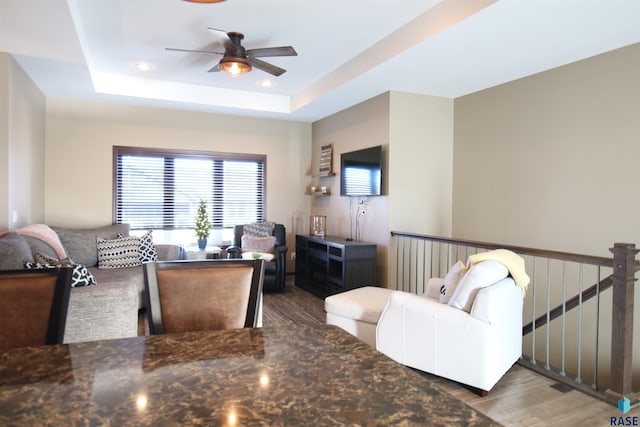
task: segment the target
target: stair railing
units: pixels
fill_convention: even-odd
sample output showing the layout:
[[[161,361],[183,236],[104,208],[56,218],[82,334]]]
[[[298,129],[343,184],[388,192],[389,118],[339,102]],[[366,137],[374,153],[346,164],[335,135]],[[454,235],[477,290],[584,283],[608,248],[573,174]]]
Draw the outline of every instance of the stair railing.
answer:
[[[640,366],[640,353],[634,361],[633,344],[634,286],[640,263],[636,258],[638,251],[633,244],[615,243],[611,249],[611,258],[515,246],[393,231],[389,270],[394,274],[389,286],[395,289],[418,294],[425,292],[428,279],[432,277],[444,277],[450,266],[458,260],[465,262],[469,255],[484,251],[501,248],[510,250],[522,256],[531,280],[525,299],[524,321],[523,334],[523,355],[518,363],[550,378],[615,405],[625,396],[633,405],[638,403],[637,393],[633,393],[634,379],[633,366]],[[640,372],[635,372],[635,379],[640,383]]]

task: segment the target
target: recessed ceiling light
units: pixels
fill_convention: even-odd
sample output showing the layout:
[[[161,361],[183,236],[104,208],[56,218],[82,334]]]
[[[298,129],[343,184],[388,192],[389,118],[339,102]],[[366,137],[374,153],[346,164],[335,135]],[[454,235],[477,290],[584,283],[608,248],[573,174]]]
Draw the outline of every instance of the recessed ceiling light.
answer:
[[[270,80],[265,80],[267,79],[260,81],[260,85],[264,87],[271,87],[272,85],[272,81]]]
[[[154,68],[153,67],[151,64],[144,62],[140,62],[135,64],[136,69],[137,69],[141,71],[150,71]]]

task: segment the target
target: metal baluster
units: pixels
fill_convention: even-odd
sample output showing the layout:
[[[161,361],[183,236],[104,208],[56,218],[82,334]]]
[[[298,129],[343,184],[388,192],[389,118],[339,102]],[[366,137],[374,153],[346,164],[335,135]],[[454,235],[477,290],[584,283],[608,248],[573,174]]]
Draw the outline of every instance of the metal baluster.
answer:
[[[532,349],[531,362],[534,366],[536,364],[536,360],[535,356],[536,350],[536,304],[536,272],[537,257],[533,256],[533,266],[532,289],[532,299],[533,297],[532,306],[532,327],[533,325],[532,334]]]
[[[566,261],[563,261],[562,266],[562,318],[562,329],[561,334],[562,338],[561,345],[561,369],[558,375],[566,376],[565,368],[566,358],[566,299]]]
[[[412,266],[412,262],[413,258],[412,251],[413,246],[412,245],[412,241],[410,240],[408,244],[409,249],[408,262],[408,278],[407,282],[408,288],[408,292],[411,292],[412,285],[411,276]]]
[[[433,271],[434,273],[433,265],[433,261],[434,255],[433,257],[434,246],[434,242],[432,239],[430,247],[430,277],[433,277]]]
[[[594,371],[592,387],[593,390],[598,390],[597,380],[598,372],[599,346],[599,327],[600,305],[600,294],[601,272],[601,267],[598,265],[597,270],[596,300],[595,330],[595,344],[594,367]]]
[[[402,252],[402,275],[401,290],[405,291],[405,249],[406,245],[403,239]]]
[[[423,251],[422,264],[423,272],[422,270],[423,284],[423,289],[426,293],[426,285],[427,281],[426,274],[426,242],[427,241],[423,240]]]
[[[579,296],[578,319],[578,345],[577,376],[575,382],[582,383],[581,374],[582,344],[582,315],[583,303],[582,299],[583,279],[584,276],[583,271],[584,264],[581,263],[579,273]]]
[[[545,369],[550,370],[550,366],[549,361],[550,357],[549,353],[550,341],[550,293],[551,293],[550,289],[551,279],[550,274],[551,270],[550,259],[547,259],[547,305],[546,310],[547,314],[546,331],[546,360]]]

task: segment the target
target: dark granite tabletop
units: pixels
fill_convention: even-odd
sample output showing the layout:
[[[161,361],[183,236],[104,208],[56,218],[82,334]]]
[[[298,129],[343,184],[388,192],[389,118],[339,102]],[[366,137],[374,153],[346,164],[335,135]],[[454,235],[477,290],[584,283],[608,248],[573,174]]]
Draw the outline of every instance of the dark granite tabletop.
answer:
[[[428,378],[395,362],[334,326],[321,325],[280,328],[246,329],[166,335],[11,350],[0,354],[0,425],[124,426],[129,425],[177,426],[190,425],[219,426],[339,426],[343,425],[376,426],[450,425],[483,426],[498,425],[461,401],[441,391]]]

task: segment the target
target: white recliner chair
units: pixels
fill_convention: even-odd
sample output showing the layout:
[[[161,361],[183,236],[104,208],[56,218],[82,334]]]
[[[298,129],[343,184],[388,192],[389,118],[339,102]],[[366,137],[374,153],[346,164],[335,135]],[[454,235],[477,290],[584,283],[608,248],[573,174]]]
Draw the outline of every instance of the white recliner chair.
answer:
[[[522,349],[522,322],[523,300],[522,289],[516,286],[512,277],[507,277],[506,267],[504,277],[487,286],[486,280],[493,280],[484,274],[488,268],[496,271],[495,261],[488,261],[473,266],[467,274],[469,282],[479,278],[485,280],[484,284],[470,284],[465,289],[462,279],[451,297],[450,303],[441,302],[440,293],[447,291],[442,287],[443,279],[435,278],[429,281],[427,293],[423,296],[398,291],[391,293],[388,302],[377,323],[376,336],[377,349],[399,363],[477,388],[484,396],[520,357]]]

